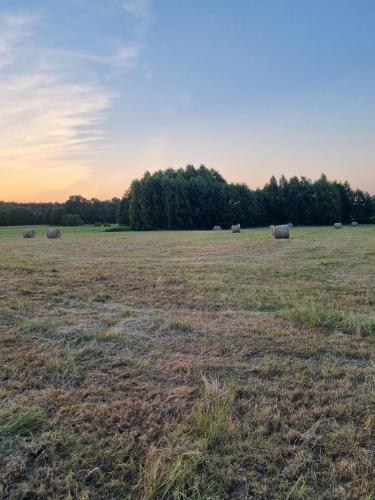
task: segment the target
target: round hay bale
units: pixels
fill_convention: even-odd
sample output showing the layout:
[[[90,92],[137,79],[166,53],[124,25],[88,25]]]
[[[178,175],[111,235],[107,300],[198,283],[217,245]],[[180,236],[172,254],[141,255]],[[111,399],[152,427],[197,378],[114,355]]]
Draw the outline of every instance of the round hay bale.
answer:
[[[275,239],[289,239],[289,227],[286,223],[285,225],[281,225],[274,227],[273,231],[273,235]]]
[[[353,221],[352,223],[351,221],[351,226],[353,227],[357,227],[358,226],[358,222]]]
[[[293,223],[290,222],[287,224],[289,228],[293,228]]]
[[[240,224],[236,224],[238,225],[232,225],[231,227],[232,233],[240,233]]]
[[[216,231],[222,230],[221,226],[217,225],[213,227],[213,230]]]
[[[47,234],[47,238],[50,239],[60,239],[61,237],[61,231],[58,229],[48,229]]]
[[[25,230],[23,233],[23,238],[35,238],[35,231],[30,229],[31,230]]]
[[[342,223],[336,222],[335,224],[334,222],[334,226],[336,229],[340,229],[342,227]]]

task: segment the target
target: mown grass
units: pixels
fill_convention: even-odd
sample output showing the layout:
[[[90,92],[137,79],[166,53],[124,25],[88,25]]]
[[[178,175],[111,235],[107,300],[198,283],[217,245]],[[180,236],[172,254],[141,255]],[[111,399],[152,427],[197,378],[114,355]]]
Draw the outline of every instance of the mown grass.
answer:
[[[368,499],[374,492],[374,453],[375,416],[374,384],[375,226],[353,228],[293,228],[291,240],[274,241],[268,229],[245,230],[234,236],[229,231],[157,232],[104,232],[102,228],[63,228],[62,240],[48,242],[41,227],[38,238],[24,241],[21,228],[0,229],[0,461],[0,496],[7,498],[197,498],[319,498]]]

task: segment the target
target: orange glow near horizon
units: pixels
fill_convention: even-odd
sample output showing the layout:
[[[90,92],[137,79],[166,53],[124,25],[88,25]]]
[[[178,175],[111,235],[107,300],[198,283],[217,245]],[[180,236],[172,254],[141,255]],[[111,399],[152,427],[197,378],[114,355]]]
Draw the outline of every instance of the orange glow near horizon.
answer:
[[[114,197],[121,197],[133,179],[141,177],[146,170],[152,171],[167,168],[171,165],[175,168],[191,163],[198,167],[201,162],[186,162],[182,165],[172,162],[157,164],[152,168],[146,165],[138,164],[134,160],[132,168],[103,168],[96,166],[94,170],[84,164],[66,165],[61,164],[40,168],[31,166],[27,167],[0,168],[0,200],[4,201],[25,202],[64,202],[70,195],[79,194],[87,198],[110,199]],[[278,168],[273,168],[273,155],[252,157],[249,162],[243,160],[236,163],[236,168],[228,168],[224,161],[213,157],[213,162],[205,164],[209,167],[216,168],[228,182],[244,182],[254,189],[263,186],[273,174],[278,178],[283,174],[288,178],[295,175],[315,179],[319,177],[322,173],[326,173],[330,180],[349,181],[353,189],[359,188],[372,194],[375,192],[375,182],[369,183],[368,179],[372,177],[371,161],[361,172],[349,167],[350,159],[346,161],[338,161],[326,168],[320,168],[320,160],[312,158],[308,161],[300,155],[295,160],[300,166],[304,159],[306,167],[293,170],[290,155],[283,158],[279,157]],[[347,166],[348,175],[343,175],[342,166]],[[247,165],[259,165],[256,169]]]

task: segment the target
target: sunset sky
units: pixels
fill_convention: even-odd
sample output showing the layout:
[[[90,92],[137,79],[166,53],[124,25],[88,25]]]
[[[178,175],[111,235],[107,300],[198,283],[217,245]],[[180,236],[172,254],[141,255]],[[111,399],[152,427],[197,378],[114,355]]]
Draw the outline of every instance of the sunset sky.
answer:
[[[273,175],[302,175],[315,179],[324,171],[330,179],[348,180],[353,186],[375,193],[375,2],[370,0],[65,0],[0,0],[0,200],[29,201],[63,201],[71,194],[103,198],[121,195],[133,179],[141,176],[146,170],[204,164],[220,171],[228,181],[243,182],[254,188],[262,185]]]

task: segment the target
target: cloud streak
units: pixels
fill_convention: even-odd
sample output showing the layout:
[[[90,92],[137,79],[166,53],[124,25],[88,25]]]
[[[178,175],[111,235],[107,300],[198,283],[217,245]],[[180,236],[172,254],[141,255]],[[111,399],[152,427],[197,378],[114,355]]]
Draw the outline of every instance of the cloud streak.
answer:
[[[26,187],[25,183],[32,183],[40,191],[45,190],[48,185],[52,188],[66,188],[71,184],[81,181],[90,175],[90,153],[96,142],[101,140],[103,136],[100,125],[111,102],[111,96],[92,85],[66,82],[63,77],[41,73],[17,75],[0,84],[0,98],[5,104],[0,111],[0,125],[2,132],[0,136],[0,184],[3,189],[13,190],[17,185],[23,193]],[[2,197],[7,197],[3,190]]]
[[[141,44],[129,44],[127,45],[120,45],[111,55],[100,55],[87,52],[67,50],[55,49],[51,51],[48,51],[49,55],[54,57],[58,56],[67,60],[83,60],[90,63],[95,63],[108,66],[118,70],[127,71],[134,69],[136,66],[137,61],[141,55],[143,47]]]
[[[135,27],[135,31],[142,37],[146,37],[149,27],[153,20],[151,0],[124,0],[122,4],[124,11],[136,21]]]
[[[18,16],[7,14],[2,14],[0,17],[0,70],[13,63],[14,57],[14,53],[22,41],[32,33],[32,28],[35,23],[35,18],[28,16]]]
[[[18,62],[24,59],[25,48],[22,42],[31,41],[36,22],[34,18],[22,16],[3,16],[0,21],[5,28],[0,39],[0,50],[2,65],[0,69],[0,125],[2,132],[0,136],[0,198],[8,199],[20,196],[23,197],[32,184],[35,194],[50,190],[66,189],[88,177],[91,172],[90,162],[93,154],[98,151],[100,142],[103,138],[102,124],[113,101],[113,95],[108,90],[83,78],[65,71],[64,64],[39,59],[40,55],[29,61],[28,69],[20,70]],[[132,58],[132,53],[128,52],[128,58]]]
[[[139,19],[144,20],[149,20],[151,16],[151,4],[150,0],[124,0],[122,5],[125,11],[131,15]]]

